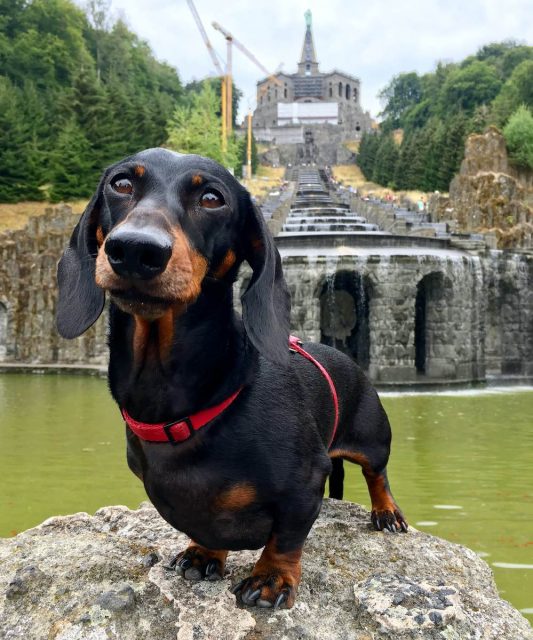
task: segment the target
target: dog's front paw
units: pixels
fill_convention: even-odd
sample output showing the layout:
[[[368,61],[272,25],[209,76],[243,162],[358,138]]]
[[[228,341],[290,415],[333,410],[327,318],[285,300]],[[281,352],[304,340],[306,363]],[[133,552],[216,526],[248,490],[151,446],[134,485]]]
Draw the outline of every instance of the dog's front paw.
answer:
[[[387,530],[390,532],[407,532],[408,528],[408,525],[401,511],[397,507],[392,510],[381,510],[373,509],[371,515],[371,521],[377,531]]]
[[[188,580],[195,581],[206,579],[211,581],[223,579],[226,558],[228,552],[219,550],[211,550],[191,542],[191,545],[184,551],[180,553],[171,560],[167,568],[174,570]]]
[[[243,580],[233,587],[232,592],[238,596],[244,604],[250,606],[282,608],[291,608],[295,601],[297,589],[293,576],[289,575],[284,575],[281,571],[276,573],[257,575],[253,575]]]

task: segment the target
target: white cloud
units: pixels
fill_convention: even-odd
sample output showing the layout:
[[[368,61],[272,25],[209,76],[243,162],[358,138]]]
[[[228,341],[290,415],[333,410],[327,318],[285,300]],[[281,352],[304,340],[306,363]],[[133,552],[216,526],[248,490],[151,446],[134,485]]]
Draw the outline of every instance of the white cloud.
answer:
[[[347,0],[329,0],[323,3],[316,0],[239,0],[223,3],[212,0],[196,0],[196,6],[213,45],[219,54],[225,58],[226,44],[221,34],[212,28],[211,22],[215,20],[231,32],[272,72],[282,63],[285,72],[294,72],[300,55],[305,27],[303,15],[307,8],[312,9],[315,46],[322,71],[339,68],[362,79],[362,105],[374,115],[381,109],[376,95],[396,74],[407,71],[429,72],[439,60],[457,61],[471,54],[484,44],[511,39],[533,44],[533,24],[530,0],[443,0],[406,0],[402,2],[387,0],[376,0],[372,3],[359,3]],[[113,0],[113,10],[123,12],[131,29],[150,44],[157,57],[165,60],[177,68],[184,82],[215,74],[213,66],[185,0]],[[234,49],[233,60],[235,84],[246,94],[240,110],[244,114],[248,105],[255,106],[255,83],[264,75],[241,52]]]

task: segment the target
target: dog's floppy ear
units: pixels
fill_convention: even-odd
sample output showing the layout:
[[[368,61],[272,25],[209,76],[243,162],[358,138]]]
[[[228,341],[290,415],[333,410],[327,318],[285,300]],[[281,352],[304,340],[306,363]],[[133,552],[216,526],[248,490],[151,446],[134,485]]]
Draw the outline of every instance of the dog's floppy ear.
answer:
[[[253,273],[250,283],[242,297],[243,320],[248,337],[256,349],[269,360],[284,365],[288,364],[289,354],[288,340],[290,327],[290,297],[282,271],[280,255],[276,247],[272,236],[259,209],[253,203],[247,194],[245,234],[245,258],[252,268]]]
[[[58,332],[62,337],[71,339],[79,336],[95,323],[102,312],[105,300],[104,292],[95,283],[95,270],[97,247],[95,235],[101,202],[103,183],[103,177],[98,188],[81,217],[73,232],[68,246],[58,264],[57,276],[59,291],[56,320]]]

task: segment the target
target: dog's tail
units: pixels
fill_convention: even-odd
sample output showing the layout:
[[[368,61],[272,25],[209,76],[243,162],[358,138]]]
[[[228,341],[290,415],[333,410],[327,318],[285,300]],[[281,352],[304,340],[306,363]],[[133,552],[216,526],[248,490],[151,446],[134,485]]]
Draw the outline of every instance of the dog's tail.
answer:
[[[334,458],[331,460],[332,464],[332,470],[329,479],[329,497],[332,498],[342,500],[343,496],[344,474],[343,462],[342,458]]]

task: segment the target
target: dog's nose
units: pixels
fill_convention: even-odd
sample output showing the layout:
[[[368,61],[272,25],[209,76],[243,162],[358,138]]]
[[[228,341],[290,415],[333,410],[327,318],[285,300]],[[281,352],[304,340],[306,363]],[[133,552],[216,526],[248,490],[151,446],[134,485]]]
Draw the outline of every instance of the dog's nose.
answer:
[[[123,277],[145,280],[151,279],[164,271],[172,254],[172,241],[168,234],[158,228],[145,228],[141,230],[121,225],[108,236],[105,245],[105,251],[112,269],[119,275]]]

